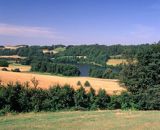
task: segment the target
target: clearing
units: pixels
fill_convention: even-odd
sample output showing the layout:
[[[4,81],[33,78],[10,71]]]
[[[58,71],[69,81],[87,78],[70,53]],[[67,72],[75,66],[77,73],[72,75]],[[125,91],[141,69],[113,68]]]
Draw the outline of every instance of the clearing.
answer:
[[[59,48],[55,48],[54,50],[43,49],[43,51],[42,49],[43,53],[51,53],[55,54],[60,52],[65,51],[66,48],[62,47],[57,47]]]
[[[126,91],[126,89],[120,86],[120,84],[118,80],[114,79],[102,79],[98,78],[82,77],[66,77],[60,76],[48,75],[32,73],[14,72],[0,71],[0,78],[2,81],[2,83],[6,84],[9,82],[14,82],[19,81],[17,82],[23,83],[27,81],[29,81],[29,83],[34,76],[39,82],[38,88],[39,87],[45,89],[49,88],[51,86],[59,84],[62,85],[68,84],[72,86],[72,87],[76,89],[80,87],[76,85],[79,80],[83,86],[86,81],[89,81],[92,87],[97,91],[101,88],[106,90],[108,94],[119,94],[123,91]],[[87,90],[91,87],[86,87],[86,91]],[[29,84],[32,86],[33,86],[31,83]]]
[[[118,110],[110,111],[112,110],[108,110],[104,111],[81,111],[59,112],[47,112],[33,113],[29,113],[13,115],[9,114],[5,116],[1,116],[0,119],[0,130],[53,130],[160,130],[160,112],[158,111],[124,111]]]
[[[106,64],[109,65],[113,65],[114,66],[125,63],[126,65],[127,61],[126,59],[109,59]]]
[[[3,56],[0,56],[0,58],[4,58],[15,59],[25,59],[27,57],[23,57],[16,55],[5,56],[7,55]]]

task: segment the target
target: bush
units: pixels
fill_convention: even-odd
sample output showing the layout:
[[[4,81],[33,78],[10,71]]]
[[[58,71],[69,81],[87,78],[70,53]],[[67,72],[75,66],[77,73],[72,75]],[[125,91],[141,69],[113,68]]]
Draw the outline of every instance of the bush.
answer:
[[[91,86],[89,82],[90,81],[86,81],[84,84],[85,87],[90,87]]]
[[[9,65],[9,63],[5,60],[0,60],[0,67],[8,67]]]
[[[77,86],[81,86],[82,85],[80,81],[78,81],[77,84]]]
[[[8,69],[6,68],[2,68],[2,71],[8,71]]]
[[[13,72],[21,72],[19,68],[15,68],[15,69],[10,70]]]
[[[102,89],[101,88],[98,92],[98,96],[97,94],[95,101],[95,106],[96,104],[97,108],[103,109],[106,109],[108,106],[110,102],[110,96],[106,94],[106,91]]]

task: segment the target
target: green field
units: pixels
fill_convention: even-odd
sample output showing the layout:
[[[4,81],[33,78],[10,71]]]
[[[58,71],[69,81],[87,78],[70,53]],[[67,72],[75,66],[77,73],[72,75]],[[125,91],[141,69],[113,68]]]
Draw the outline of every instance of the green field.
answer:
[[[76,111],[70,112],[50,112],[30,113],[13,115],[9,114],[5,116],[1,116],[0,119],[0,130],[53,130],[160,130],[160,111],[123,111],[119,110],[117,111],[96,111],[74,112]]]

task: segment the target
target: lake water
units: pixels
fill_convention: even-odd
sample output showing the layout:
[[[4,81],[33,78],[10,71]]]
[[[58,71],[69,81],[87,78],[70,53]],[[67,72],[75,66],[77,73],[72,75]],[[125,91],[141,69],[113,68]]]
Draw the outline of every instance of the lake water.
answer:
[[[80,76],[85,77],[89,76],[89,71],[91,67],[95,67],[94,65],[84,64],[73,64],[76,65],[78,67],[81,73]],[[106,68],[96,66],[97,67],[95,68],[104,69]]]
[[[89,76],[89,72],[91,65],[85,64],[75,64],[79,69],[81,73],[80,76],[86,77],[84,76]]]

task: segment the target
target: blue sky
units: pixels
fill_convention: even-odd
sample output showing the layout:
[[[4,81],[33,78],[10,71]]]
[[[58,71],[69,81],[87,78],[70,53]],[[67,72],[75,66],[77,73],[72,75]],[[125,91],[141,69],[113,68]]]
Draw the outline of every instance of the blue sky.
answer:
[[[160,41],[160,35],[159,31],[160,27],[160,0],[0,0],[0,44],[33,44],[42,45],[59,44],[92,44],[97,43],[109,45],[110,44],[138,44],[150,42],[150,43]]]

